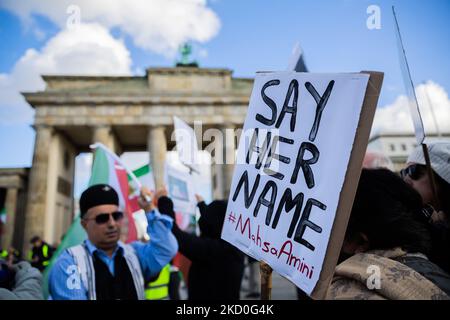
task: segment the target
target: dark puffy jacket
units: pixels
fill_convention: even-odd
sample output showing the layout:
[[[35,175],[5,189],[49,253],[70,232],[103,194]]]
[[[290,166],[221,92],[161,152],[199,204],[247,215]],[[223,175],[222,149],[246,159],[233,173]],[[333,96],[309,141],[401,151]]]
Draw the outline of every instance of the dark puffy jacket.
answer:
[[[201,218],[199,219],[200,237],[183,231],[175,224],[172,230],[179,244],[179,251],[192,262],[189,272],[188,281],[188,296],[189,300],[238,300],[240,297],[240,288],[244,270],[244,254],[239,250],[227,242],[220,238],[226,211],[226,201],[213,201],[210,205],[206,206],[204,202],[199,203]],[[174,217],[173,207],[173,203],[171,199],[167,197],[161,197],[158,202],[158,208],[161,213]]]

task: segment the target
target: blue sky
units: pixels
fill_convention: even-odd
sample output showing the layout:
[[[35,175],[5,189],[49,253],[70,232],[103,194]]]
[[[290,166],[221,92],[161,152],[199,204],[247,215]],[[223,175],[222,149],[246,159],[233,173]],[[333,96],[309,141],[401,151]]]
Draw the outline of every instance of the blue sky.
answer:
[[[450,63],[448,56],[450,49],[450,2],[446,0],[415,1],[407,0],[390,1],[340,0],[309,1],[287,0],[280,1],[270,0],[218,0],[212,1],[194,0],[215,15],[221,26],[202,37],[183,34],[184,39],[193,39],[194,55],[202,67],[224,67],[232,69],[236,77],[252,77],[258,70],[285,70],[294,44],[299,41],[305,53],[306,64],[311,72],[348,72],[364,70],[374,70],[386,72],[379,107],[395,105],[399,95],[405,92],[399,66],[391,7],[395,5],[415,85],[431,80],[444,99],[443,108],[449,112],[445,93],[450,91]],[[10,2],[0,6],[0,74],[3,78],[12,77],[15,66],[29,48],[34,48],[38,53],[64,28],[52,12],[52,6],[46,2],[45,10],[34,7],[28,17],[20,16],[20,6]],[[29,121],[0,121],[0,167],[31,166],[34,134]],[[131,59],[129,66],[130,74],[142,74],[148,66],[173,66],[176,57],[163,54],[152,44],[139,44],[138,37],[123,25],[111,23],[105,27],[114,39],[122,39]],[[369,30],[365,24],[369,16],[366,12],[368,5],[378,5],[381,10],[381,29]],[[6,103],[8,98],[0,97],[0,116],[21,112]],[[87,8],[80,4],[82,21]],[[208,24],[199,26],[207,29]],[[94,17],[90,21],[97,22]]]

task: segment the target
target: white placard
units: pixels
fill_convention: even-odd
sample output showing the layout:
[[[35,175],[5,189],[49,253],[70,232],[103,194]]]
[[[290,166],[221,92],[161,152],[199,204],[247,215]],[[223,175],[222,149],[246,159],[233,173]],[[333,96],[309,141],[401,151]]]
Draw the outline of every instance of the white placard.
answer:
[[[308,294],[312,292],[319,278],[347,169],[369,77],[369,74],[325,74],[280,72],[276,73],[260,73],[256,76],[243,132],[241,136],[222,238],[256,259],[265,261],[278,273],[290,280]]]
[[[195,192],[193,185],[192,176],[187,172],[181,171],[166,163],[165,166],[165,182],[169,196],[172,200],[174,204],[174,211],[179,213],[192,215],[195,214],[196,206]]]

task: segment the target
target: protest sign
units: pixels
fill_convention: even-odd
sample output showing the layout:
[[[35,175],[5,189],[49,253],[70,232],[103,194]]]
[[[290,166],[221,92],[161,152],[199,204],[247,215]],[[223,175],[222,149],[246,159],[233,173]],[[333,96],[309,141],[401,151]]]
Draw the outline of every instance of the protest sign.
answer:
[[[322,298],[332,276],[344,235],[359,176],[382,80],[382,73],[319,74],[288,72],[260,73],[256,76],[247,115],[239,145],[237,158],[222,235],[223,239],[234,245],[247,254],[270,265],[274,270],[294,283],[305,292],[315,298]]]
[[[166,163],[165,168],[165,183],[167,187],[168,195],[173,201],[174,205],[174,211],[182,215],[181,224],[179,224],[180,229],[185,229],[189,224],[192,216],[194,216],[196,211],[196,203],[195,194],[192,177],[188,172],[184,172]]]
[[[175,116],[174,117],[174,132],[176,141],[176,145],[180,160],[183,165],[187,166],[190,170],[199,173],[199,168],[198,147],[195,132],[186,122]]]

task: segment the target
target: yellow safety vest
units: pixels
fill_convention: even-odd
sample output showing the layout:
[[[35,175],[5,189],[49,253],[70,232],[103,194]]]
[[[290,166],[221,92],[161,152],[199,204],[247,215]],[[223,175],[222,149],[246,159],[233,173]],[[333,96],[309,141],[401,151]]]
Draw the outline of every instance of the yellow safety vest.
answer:
[[[48,266],[50,262],[48,255],[49,253],[49,249],[48,245],[44,244],[42,248],[42,252],[44,257],[46,260],[43,261],[42,264],[44,267]],[[29,254],[28,260],[31,261],[33,256],[33,252],[34,251],[30,250],[28,256]]]
[[[43,245],[42,252],[43,252],[43,256],[46,258],[48,258],[48,245]]]
[[[145,296],[146,300],[161,300],[169,298],[169,292],[170,270],[170,264],[167,264],[161,271],[158,277],[155,281],[148,283],[145,292]]]
[[[43,261],[42,264],[44,267],[48,266],[50,262],[48,259],[49,258],[48,255],[49,248],[48,245],[44,245],[42,249],[43,255],[46,260]]]

